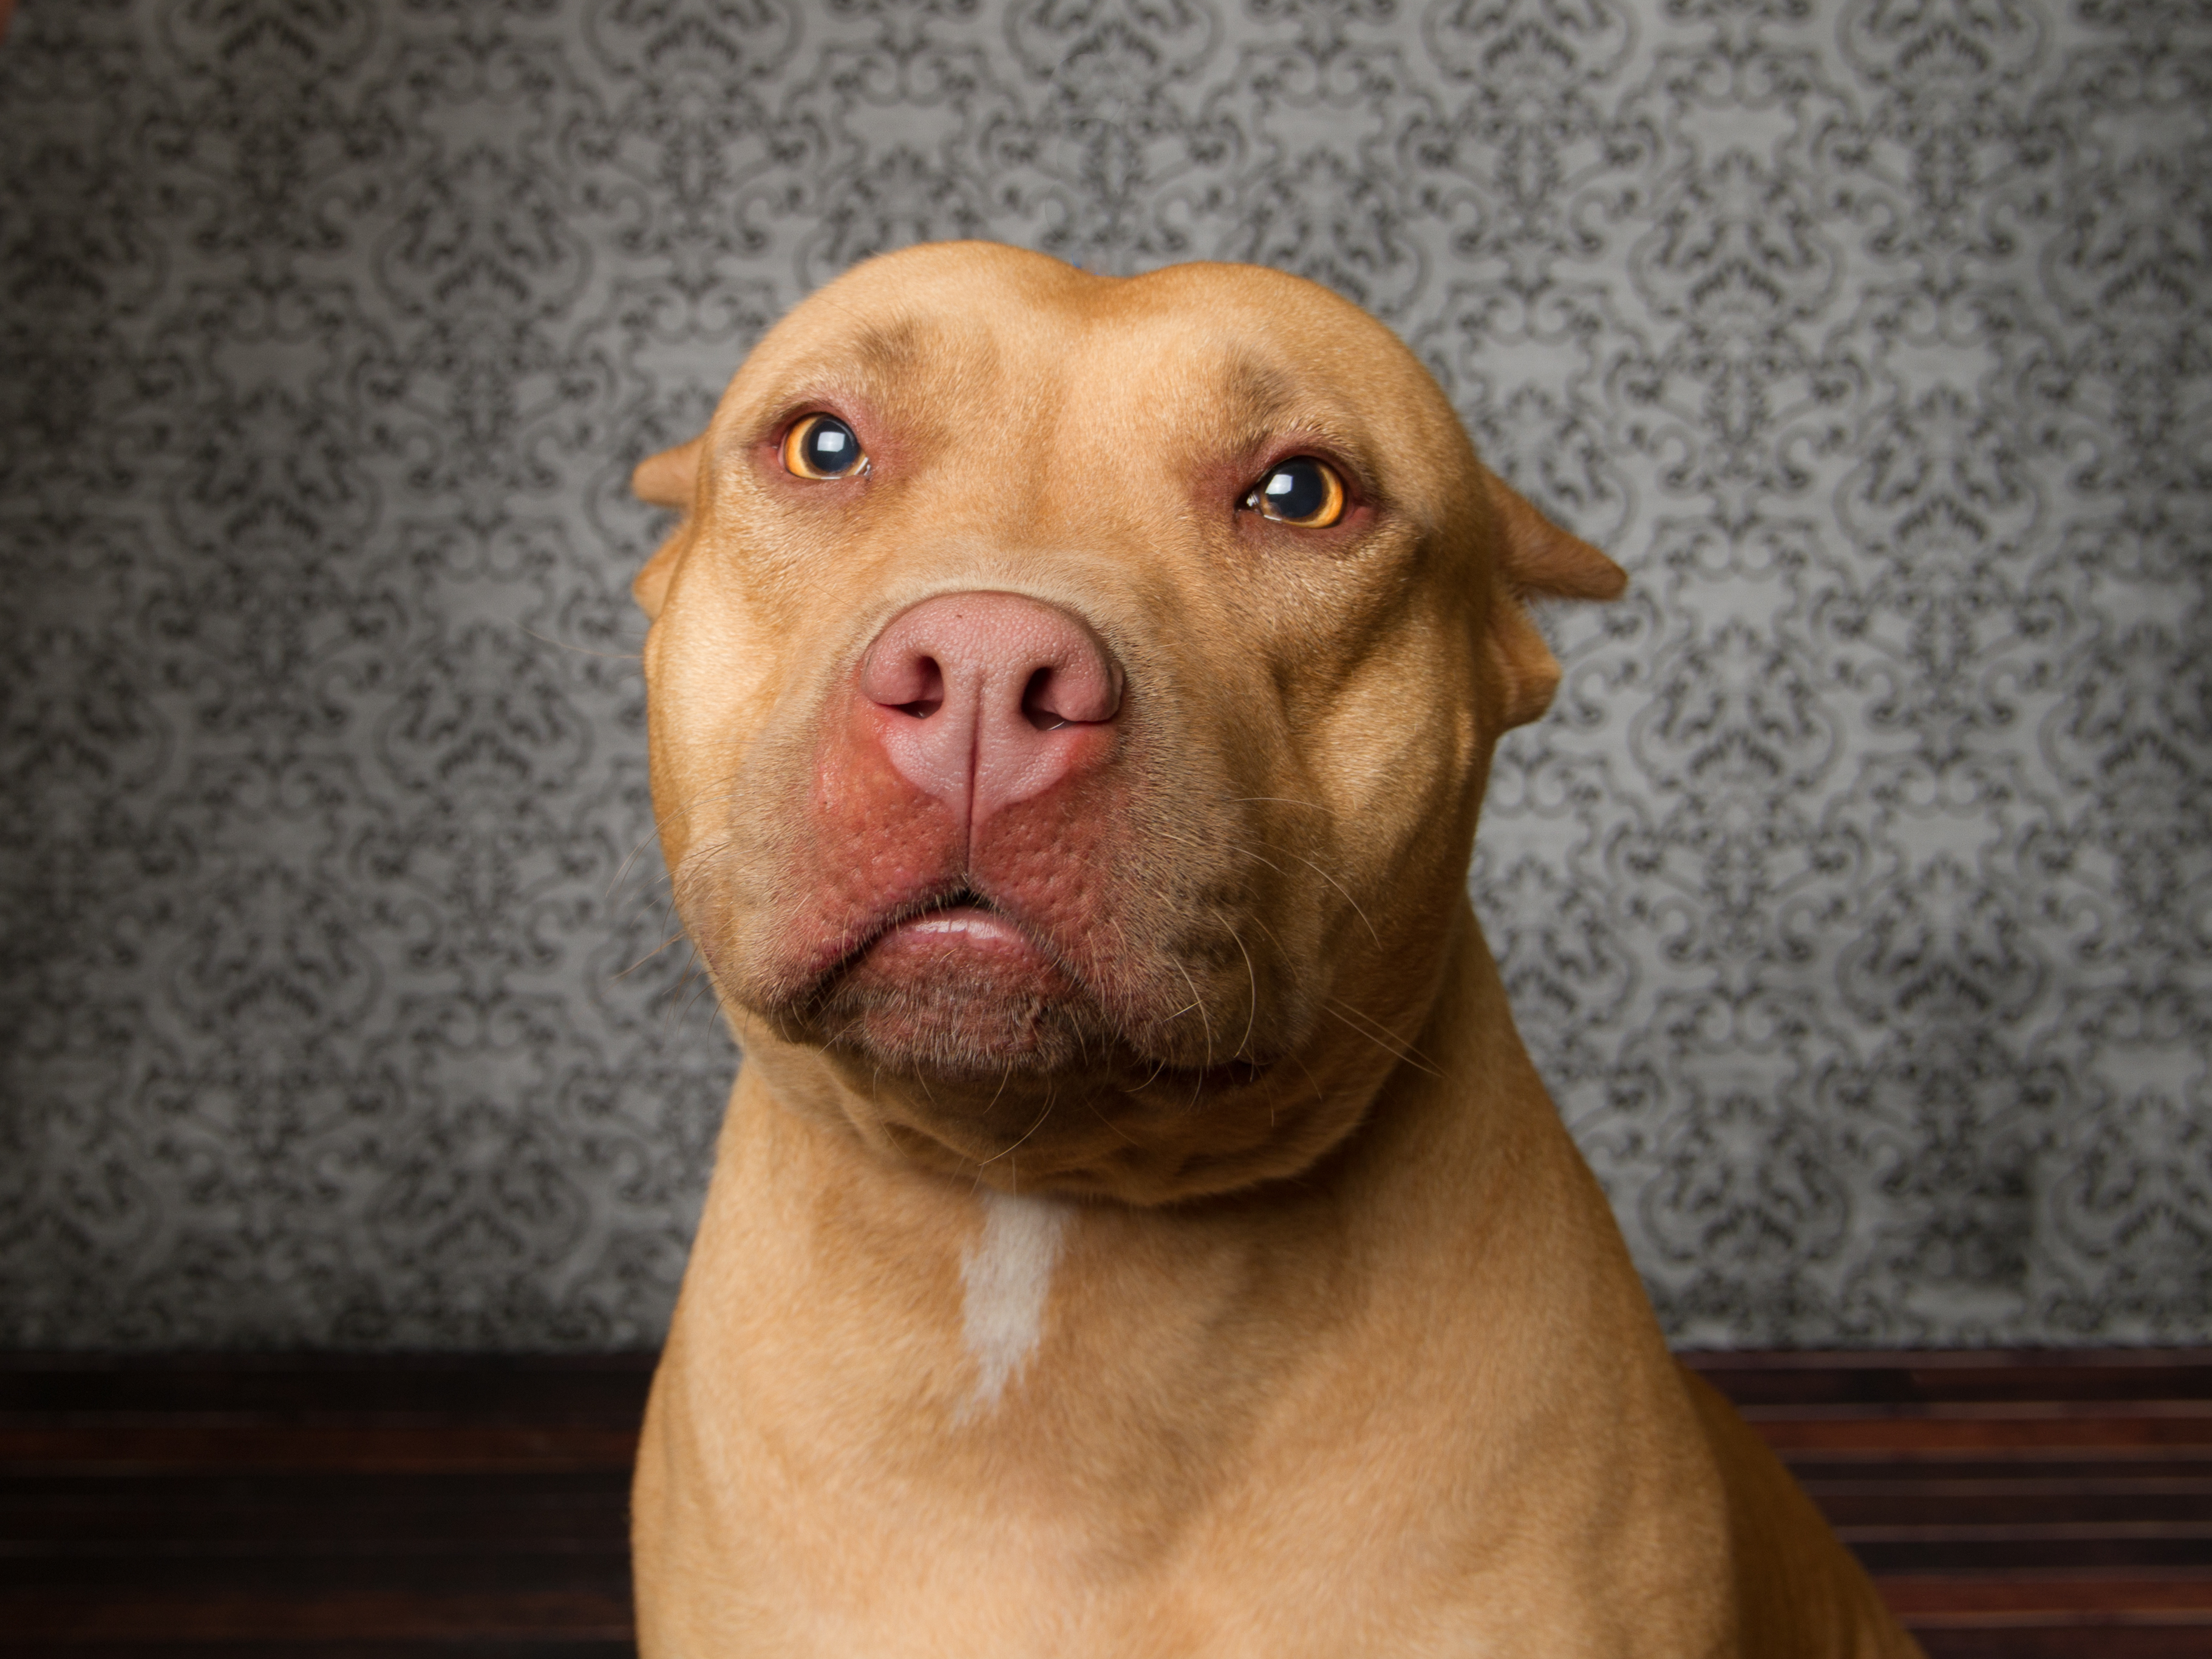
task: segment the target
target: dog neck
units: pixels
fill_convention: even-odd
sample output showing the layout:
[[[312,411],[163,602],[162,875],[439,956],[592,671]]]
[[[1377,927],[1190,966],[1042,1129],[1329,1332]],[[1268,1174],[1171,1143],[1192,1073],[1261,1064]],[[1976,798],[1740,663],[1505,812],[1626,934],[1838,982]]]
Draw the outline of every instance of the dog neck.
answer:
[[[763,1391],[745,1414],[788,1411],[824,1447],[878,1443],[881,1457],[906,1458],[987,1429],[996,1445],[1024,1423],[1065,1451],[1102,1399],[1179,1419],[1200,1394],[1224,1404],[1219,1376],[1256,1381],[1298,1346],[1291,1334],[1366,1317],[1424,1320],[1440,1304],[1470,1320],[1512,1275],[1490,1273],[1464,1283],[1471,1259],[1527,1249],[1531,1163],[1580,1170],[1512,1027],[1494,964],[1469,914],[1454,932],[1446,985],[1410,1054],[1391,1060],[1361,1127],[1299,1176],[1227,1196],[1147,1208],[1005,1191],[906,1164],[866,1145],[818,1101],[787,1100],[791,1066],[747,1065],[734,1094],[671,1352],[708,1343],[728,1352],[716,1372]],[[833,1403],[849,1403],[872,1420],[831,1424]],[[805,1079],[817,1089],[843,1087],[824,1070]],[[830,1397],[800,1377],[836,1377]]]
[[[986,1188],[979,1194],[984,1218],[979,1238],[962,1252],[963,1342],[977,1370],[974,1386],[957,1416],[963,1424],[997,1409],[1009,1382],[1018,1380],[1041,1341],[1052,1283],[1073,1206],[1048,1197],[1024,1197]]]
[[[1413,1057],[1395,1063],[1360,1129],[1300,1176],[1223,1197],[1150,1207],[1006,1193],[888,1159],[821,1113],[792,1108],[750,1061],[732,1099],[708,1204],[653,1397],[637,1490],[641,1547],[664,1548],[663,1469],[707,1472],[683,1490],[718,1510],[681,1529],[714,1572],[721,1539],[831,1601],[863,1594],[824,1563],[869,1562],[872,1583],[959,1582],[964,1606],[1046,1606],[1050,1585],[1170,1583],[1192,1559],[1232,1561],[1261,1582],[1302,1583],[1311,1567],[1299,1538],[1328,1536],[1345,1512],[1367,1517],[1332,1583],[1403,1570],[1390,1539],[1453,1537],[1456,1560],[1559,1550],[1526,1511],[1527,1486],[1601,1492],[1615,1522],[1656,1500],[1603,1442],[1552,1431],[1568,1410],[1645,1437],[1681,1401],[1665,1347],[1609,1213],[1516,1038],[1496,969],[1469,915]],[[1309,1492],[1330,1515],[1291,1513]]]

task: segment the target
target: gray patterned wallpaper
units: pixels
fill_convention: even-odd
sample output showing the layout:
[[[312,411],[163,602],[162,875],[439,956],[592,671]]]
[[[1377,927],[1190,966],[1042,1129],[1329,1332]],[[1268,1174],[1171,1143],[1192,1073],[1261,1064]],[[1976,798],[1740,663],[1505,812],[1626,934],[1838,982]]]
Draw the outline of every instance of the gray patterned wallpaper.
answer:
[[[602,1346],[653,1340],[668,1312],[733,1055],[675,945],[649,829],[629,577],[656,528],[623,489],[636,457],[693,431],[747,344],[786,305],[857,258],[925,236],[991,235],[1115,271],[1201,255],[1270,262],[1326,281],[1386,318],[1431,361],[1501,470],[1637,574],[1626,603],[1553,618],[1569,677],[1553,716],[1509,743],[1473,878],[1534,1048],[1613,1199],[1671,1330],[1702,1344],[2207,1340],[2212,1324],[2212,5],[2174,0],[28,0],[0,62],[0,1342]]]

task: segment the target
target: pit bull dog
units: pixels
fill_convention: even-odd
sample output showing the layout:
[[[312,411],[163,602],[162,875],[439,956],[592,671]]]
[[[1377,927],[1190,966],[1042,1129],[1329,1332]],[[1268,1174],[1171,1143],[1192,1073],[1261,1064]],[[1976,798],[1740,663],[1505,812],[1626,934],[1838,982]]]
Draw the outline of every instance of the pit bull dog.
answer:
[[[642,573],[653,801],[679,913],[744,1051],[702,1223],[647,1418],[633,1497],[639,1636],[646,1659],[818,1656],[1847,1656],[1917,1652],[1789,1476],[1718,1398],[1672,1362],[1607,1205],[1524,1054],[1463,887],[1492,744],[1545,709],[1559,674],[1524,601],[1613,597],[1625,577],[1484,469],[1437,386],[1390,331],[1318,286],[1266,270],[1197,264],[1115,280],[997,246],[911,249],[858,267],[794,309],[744,362],[705,434],[637,468],[637,494],[684,516]]]

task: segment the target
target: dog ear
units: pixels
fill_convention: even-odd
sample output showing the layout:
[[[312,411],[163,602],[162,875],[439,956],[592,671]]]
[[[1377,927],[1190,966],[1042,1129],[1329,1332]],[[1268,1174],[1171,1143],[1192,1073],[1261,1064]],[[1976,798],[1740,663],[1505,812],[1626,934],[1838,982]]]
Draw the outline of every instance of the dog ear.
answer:
[[[686,443],[651,455],[638,464],[630,477],[633,493],[645,503],[689,514],[694,501],[701,448],[705,440],[703,434]],[[676,560],[684,540],[679,526],[639,571],[632,584],[632,597],[650,619],[658,617]]]
[[[1561,671],[1556,659],[1528,615],[1523,600],[1538,598],[1607,600],[1618,598],[1626,588],[1626,572],[1603,554],[1551,523],[1533,505],[1485,467],[1480,471],[1496,529],[1498,568],[1504,580],[1488,643],[1503,688],[1501,731],[1530,721],[1544,713],[1556,690]]]
[[[631,489],[638,499],[648,504],[679,511],[690,510],[696,482],[700,452],[705,438],[703,434],[685,443],[647,457],[637,465],[631,476]]]
[[[1485,467],[1481,474],[1500,534],[1500,565],[1510,583],[1522,595],[1597,601],[1617,599],[1626,588],[1627,573],[1601,551],[1553,525],[1528,501]]]

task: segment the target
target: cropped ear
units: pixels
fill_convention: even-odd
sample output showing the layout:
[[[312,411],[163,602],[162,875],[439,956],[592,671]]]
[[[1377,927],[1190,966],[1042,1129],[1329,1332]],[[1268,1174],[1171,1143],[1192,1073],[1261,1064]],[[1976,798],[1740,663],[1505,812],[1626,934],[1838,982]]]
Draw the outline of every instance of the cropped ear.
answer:
[[[1627,574],[1606,555],[1549,522],[1533,505],[1485,467],[1480,471],[1500,533],[1499,563],[1510,583],[1523,595],[1597,601],[1617,599],[1626,589]]]
[[[631,488],[637,498],[650,505],[681,511],[690,510],[696,483],[700,454],[704,441],[704,434],[685,443],[649,456],[639,463],[632,473]]]
[[[1607,601],[1619,597],[1626,587],[1626,573],[1604,554],[1551,523],[1534,507],[1485,467],[1480,475],[1489,501],[1497,537],[1496,563],[1504,580],[1494,612],[1488,645],[1502,689],[1500,731],[1535,720],[1549,705],[1561,675],[1557,659],[1528,615],[1522,600],[1536,597]]]
[[[630,483],[635,495],[648,504],[689,514],[695,497],[700,455],[704,439],[704,434],[690,441],[647,457],[634,469]],[[685,539],[680,525],[633,579],[632,597],[650,619],[659,616],[675,563]]]

